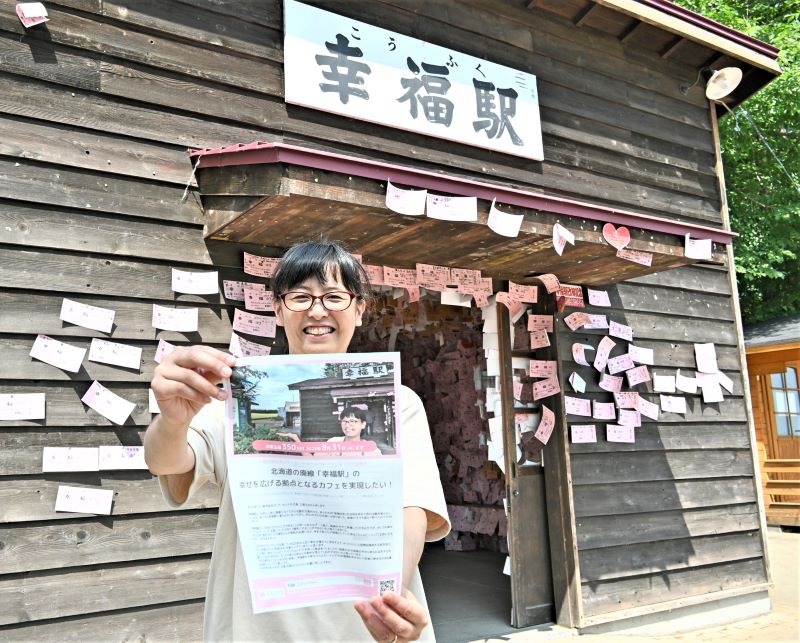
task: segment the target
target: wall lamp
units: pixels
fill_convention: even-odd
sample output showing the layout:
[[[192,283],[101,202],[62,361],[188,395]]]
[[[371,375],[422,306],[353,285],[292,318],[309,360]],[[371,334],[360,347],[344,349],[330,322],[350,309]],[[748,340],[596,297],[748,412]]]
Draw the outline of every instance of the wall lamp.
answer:
[[[717,70],[708,67],[704,67],[699,70],[696,80],[691,84],[683,83],[679,86],[679,90],[683,95],[687,95],[690,89],[698,84],[702,79],[705,84],[705,95],[710,100],[718,100],[732,93],[741,82],[743,76],[742,69],[735,67],[727,67]]]

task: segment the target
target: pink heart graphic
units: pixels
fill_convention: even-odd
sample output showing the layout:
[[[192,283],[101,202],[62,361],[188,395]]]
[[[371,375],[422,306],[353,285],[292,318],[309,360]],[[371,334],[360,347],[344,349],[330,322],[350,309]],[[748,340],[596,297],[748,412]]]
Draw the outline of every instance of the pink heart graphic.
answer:
[[[616,228],[610,223],[606,223],[602,230],[603,236],[607,242],[618,250],[625,248],[629,244],[631,239],[629,230],[623,226]]]

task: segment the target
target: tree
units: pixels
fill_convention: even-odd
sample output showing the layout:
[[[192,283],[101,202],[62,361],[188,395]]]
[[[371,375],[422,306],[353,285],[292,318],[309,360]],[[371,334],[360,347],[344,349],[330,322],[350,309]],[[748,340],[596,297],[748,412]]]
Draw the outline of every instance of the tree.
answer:
[[[800,313],[800,175],[800,44],[800,0],[678,0],[676,3],[779,48],[782,75],[721,120],[720,134],[732,229],[741,235],[734,242],[737,276],[743,320],[750,323]]]

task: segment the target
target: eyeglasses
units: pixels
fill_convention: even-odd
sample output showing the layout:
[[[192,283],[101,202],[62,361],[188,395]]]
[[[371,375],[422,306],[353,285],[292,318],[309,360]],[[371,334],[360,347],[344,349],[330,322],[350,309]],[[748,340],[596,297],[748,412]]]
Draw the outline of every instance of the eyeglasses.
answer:
[[[320,296],[301,291],[289,291],[279,296],[280,300],[289,310],[296,312],[302,312],[311,309],[316,301],[319,300],[324,308],[329,311],[342,311],[347,309],[351,305],[352,301],[358,295],[349,291],[332,291]]]
[[[343,424],[359,424],[363,422],[364,421],[354,418],[349,418],[345,419],[342,419],[341,422]]]

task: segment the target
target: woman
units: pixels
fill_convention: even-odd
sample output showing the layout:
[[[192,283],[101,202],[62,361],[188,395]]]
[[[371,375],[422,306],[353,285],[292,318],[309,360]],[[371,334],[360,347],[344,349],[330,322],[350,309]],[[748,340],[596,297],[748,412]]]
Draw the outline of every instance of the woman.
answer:
[[[343,435],[329,438],[326,442],[333,443],[342,442],[357,443],[363,441],[361,436],[367,425],[367,417],[364,411],[356,407],[348,406],[343,409],[339,415],[341,428]],[[346,455],[353,456],[382,456],[380,449],[376,448],[371,450],[341,452],[318,452],[314,453],[304,452],[304,455],[326,457]],[[295,442],[302,442],[297,434],[288,432],[278,432],[277,436],[286,438]]]
[[[275,640],[280,641],[344,641],[373,640],[385,643],[433,638],[417,566],[425,541],[443,538],[450,528],[424,410],[418,396],[404,386],[399,399],[404,434],[403,595],[389,593],[356,603],[354,612],[335,604],[260,614],[253,614],[228,484],[224,444],[224,401],[228,393],[217,388],[219,383],[230,375],[236,359],[211,347],[195,346],[173,350],[155,370],[152,386],[161,411],[145,432],[145,456],[151,472],[158,475],[167,503],[178,508],[206,481],[219,485],[221,495],[217,530],[212,555],[204,618],[204,640],[215,641]],[[286,253],[272,281],[277,321],[285,330],[290,354],[345,353],[365,310],[370,293],[364,268],[339,244],[310,242],[295,246]]]

